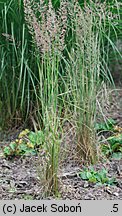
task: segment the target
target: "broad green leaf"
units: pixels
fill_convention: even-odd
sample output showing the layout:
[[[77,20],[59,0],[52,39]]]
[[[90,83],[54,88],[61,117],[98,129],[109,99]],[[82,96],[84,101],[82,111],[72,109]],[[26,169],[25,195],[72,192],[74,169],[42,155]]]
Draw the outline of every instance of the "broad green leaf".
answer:
[[[18,145],[14,142],[11,142],[9,146],[11,147],[12,151],[16,151],[15,150],[17,146]]]
[[[3,151],[6,156],[7,156],[11,155],[11,151],[10,147],[5,147]]]
[[[84,180],[88,180],[87,176],[85,172],[80,172],[79,174],[82,179]]]

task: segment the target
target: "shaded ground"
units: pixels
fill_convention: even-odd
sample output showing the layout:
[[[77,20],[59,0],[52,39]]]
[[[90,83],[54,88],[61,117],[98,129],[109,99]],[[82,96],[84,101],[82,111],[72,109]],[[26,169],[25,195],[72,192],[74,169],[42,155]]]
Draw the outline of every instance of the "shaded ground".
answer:
[[[83,164],[79,163],[73,159],[74,155],[73,156],[74,147],[73,142],[74,138],[74,129],[72,126],[70,132],[67,126],[67,134],[65,142],[68,147],[68,151],[69,153],[63,163],[63,166],[60,171],[59,183],[60,187],[59,191],[61,199],[81,199],[85,200],[90,199],[122,199],[122,160],[113,160],[105,162],[100,163],[93,167],[98,171],[104,168],[108,170],[108,174],[110,178],[115,177],[117,181],[116,185],[108,187],[104,185],[102,186],[98,186],[92,183],[88,183],[88,182],[81,179],[78,174],[81,169],[83,168]],[[40,180],[38,176],[38,171],[40,160],[35,156],[31,156],[33,157],[28,157],[16,158],[12,161],[9,161],[2,157],[0,157],[0,199],[44,199],[44,195],[42,189],[43,185],[41,185]],[[103,100],[103,104],[99,107],[99,101],[98,104],[98,111],[103,110],[99,116],[100,121],[106,117],[112,118],[117,121],[118,125],[122,126],[122,90],[119,90],[115,92],[110,90],[109,99],[108,101],[108,90],[106,95],[105,91],[101,96]],[[10,143],[9,142],[6,137],[6,143],[1,139],[0,146]],[[13,140],[19,132],[19,130],[16,134],[12,133],[9,139]],[[48,197],[48,199],[55,199],[52,197]]]

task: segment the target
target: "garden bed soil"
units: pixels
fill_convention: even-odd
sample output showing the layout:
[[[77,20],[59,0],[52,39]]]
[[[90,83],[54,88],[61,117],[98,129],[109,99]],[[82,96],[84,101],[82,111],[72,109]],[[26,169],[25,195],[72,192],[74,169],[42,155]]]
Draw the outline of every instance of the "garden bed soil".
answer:
[[[68,165],[64,172],[59,178],[59,199],[72,199],[89,200],[87,199],[94,200],[99,200],[106,199],[111,200],[118,199],[122,199],[122,160],[114,160],[104,163],[100,163],[93,167],[98,171],[103,168],[107,169],[110,178],[115,177],[117,182],[115,186],[104,186],[106,185],[98,186],[94,183],[90,183],[81,179],[78,174],[81,169],[81,165],[79,167],[72,163],[68,168]],[[1,157],[0,160],[0,169],[1,167],[0,176],[0,200],[14,199],[12,200],[19,199],[33,199],[38,200],[46,198],[42,189],[44,185],[41,185],[41,182],[38,176],[37,167],[39,160],[37,157],[33,156],[32,157],[18,158],[14,159],[13,161],[9,161]],[[47,199],[56,199],[52,196],[48,196]]]
[[[104,167],[108,172],[109,178],[116,177],[116,184],[113,186],[99,185],[83,180],[79,177],[79,173],[84,167],[84,163],[76,160],[78,159],[74,157],[73,150],[75,153],[73,133],[72,127],[68,135],[65,140],[65,145],[68,146],[68,150],[69,154],[63,162],[60,167],[59,184],[59,199],[68,199],[91,200],[101,200],[105,199],[109,200],[122,199],[122,159],[118,160],[113,159],[109,160],[104,160],[96,165],[94,165],[94,169],[99,172]],[[25,156],[17,158],[17,157],[12,160],[8,160],[1,155],[0,158],[0,200],[14,199],[33,199],[37,200],[44,199],[56,199],[53,195],[45,197],[43,186],[45,186],[41,182],[39,177],[41,173],[40,166],[41,168],[40,158],[36,156]],[[122,117],[121,113],[122,107],[122,89],[118,89],[118,91],[110,91],[109,100],[107,99],[106,104],[104,100],[105,105],[102,108],[104,115],[100,117],[100,121],[105,117],[114,119],[120,127],[122,124]],[[1,139],[0,146],[4,146],[17,137],[19,132],[17,131],[10,136],[9,139]]]

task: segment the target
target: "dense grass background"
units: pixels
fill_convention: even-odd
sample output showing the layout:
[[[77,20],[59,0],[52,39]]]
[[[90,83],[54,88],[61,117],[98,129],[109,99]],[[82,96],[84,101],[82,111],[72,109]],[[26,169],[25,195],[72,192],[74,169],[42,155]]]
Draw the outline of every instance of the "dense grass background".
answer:
[[[27,26],[24,21],[24,17],[23,2],[22,0],[17,1],[13,0],[6,0],[0,2],[0,23],[1,27],[0,32],[0,51],[1,67],[0,76],[1,80],[0,87],[0,92],[2,92],[0,96],[0,106],[2,110],[2,115],[1,124],[3,124],[3,115],[8,122],[8,119],[13,119],[12,122],[21,120],[26,118],[28,114],[29,109],[32,108],[33,110],[33,99],[35,102],[37,96],[38,76],[38,69],[34,46],[31,36],[28,32]],[[115,41],[122,36],[122,29],[121,20],[115,19],[116,25],[112,25],[106,22],[106,26],[105,30],[106,38],[104,34],[104,40],[100,42],[103,46],[101,51],[107,64],[111,62],[116,55],[120,56],[114,44]],[[74,43],[74,37],[70,29],[67,37],[67,46],[69,51],[71,48],[71,44]],[[114,7],[112,8],[113,1],[108,1],[108,4],[111,5],[111,10],[113,14],[117,12],[121,17],[121,6],[119,9]],[[51,1],[56,9],[61,5],[59,0]],[[82,7],[84,6],[83,1],[79,1]],[[111,48],[113,48],[115,52],[111,52]],[[101,31],[101,35],[105,33]],[[45,2],[48,3],[48,1]]]

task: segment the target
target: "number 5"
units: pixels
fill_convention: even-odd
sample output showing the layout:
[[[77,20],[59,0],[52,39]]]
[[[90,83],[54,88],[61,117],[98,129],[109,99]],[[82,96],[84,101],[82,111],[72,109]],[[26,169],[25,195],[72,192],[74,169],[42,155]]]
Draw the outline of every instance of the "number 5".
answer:
[[[118,212],[118,204],[113,204],[113,212]]]

